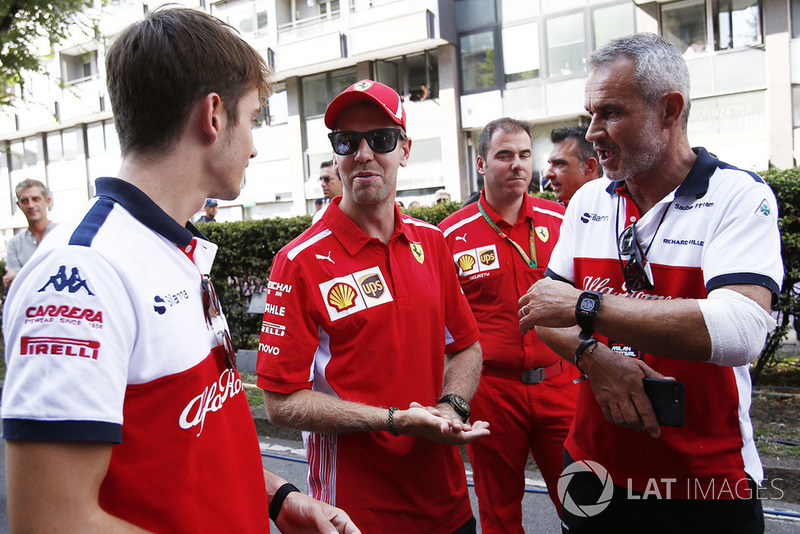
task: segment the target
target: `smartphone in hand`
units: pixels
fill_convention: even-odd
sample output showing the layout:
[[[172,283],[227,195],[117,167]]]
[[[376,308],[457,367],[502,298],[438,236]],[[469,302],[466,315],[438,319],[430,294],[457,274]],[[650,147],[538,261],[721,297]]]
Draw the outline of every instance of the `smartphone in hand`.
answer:
[[[684,424],[685,414],[685,393],[683,384],[675,380],[644,378],[643,381],[645,391],[654,409],[659,425],[680,427]]]

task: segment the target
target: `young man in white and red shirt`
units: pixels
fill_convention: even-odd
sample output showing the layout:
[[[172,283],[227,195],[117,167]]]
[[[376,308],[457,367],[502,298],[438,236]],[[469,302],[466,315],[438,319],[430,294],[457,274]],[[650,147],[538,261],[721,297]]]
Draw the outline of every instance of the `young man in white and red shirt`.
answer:
[[[477,326],[459,284],[449,251],[439,228],[401,214],[394,202],[398,167],[407,165],[411,146],[401,99],[393,89],[371,80],[361,80],[333,99],[326,112],[335,164],[343,183],[343,196],[332,201],[321,220],[281,250],[273,262],[259,351],[258,384],[264,390],[267,412],[272,423],[304,430],[311,495],[346,510],[364,532],[419,532],[449,534],[475,532],[462,459],[456,446],[490,434],[486,422],[470,422],[468,402],[479,384],[481,360]]]
[[[478,201],[452,214],[440,224],[457,269],[462,287],[479,325],[484,364],[480,386],[471,403],[473,416],[491,422],[492,434],[467,446],[473,470],[483,532],[523,532],[521,504],[525,488],[525,467],[530,452],[542,473],[552,499],[558,510],[557,484],[563,461],[563,446],[574,414],[578,388],[571,382],[578,375],[573,365],[565,362],[532,332],[524,336],[518,330],[518,300],[532,284],[543,277],[552,250],[558,239],[564,208],[556,202],[532,197],[527,192],[532,178],[533,160],[530,125],[507,117],[488,123],[479,136],[477,169],[484,177],[484,188]]]
[[[681,55],[666,39],[650,34],[638,34],[613,40],[591,56],[585,108],[593,117],[586,136],[594,145],[611,185],[595,179],[578,190],[566,211],[560,239],[552,255],[547,278],[536,283],[520,301],[520,327],[523,332],[535,327],[541,338],[585,372],[575,418],[566,446],[563,523],[570,533],[625,532],[739,533],[758,534],[764,531],[763,511],[755,489],[763,477],[749,416],[751,389],[748,364],[756,358],[775,323],[769,312],[780,290],[783,274],[775,197],[760,177],[719,161],[703,149],[692,149],[688,141],[689,72]],[[685,390],[685,423],[675,416],[672,427],[659,424],[654,404],[646,394],[643,378],[679,380]],[[669,409],[680,400],[679,388],[668,381],[664,405]]]
[[[233,199],[239,194],[244,170],[255,153],[251,126],[271,88],[264,59],[222,22],[198,10],[180,8],[157,10],[119,34],[107,54],[109,90],[123,157],[119,178],[99,178],[96,195],[89,207],[55,229],[17,276],[6,301],[3,320],[7,368],[3,391],[3,436],[6,440],[8,513],[12,532],[217,532],[268,533],[270,516],[283,532],[358,533],[345,513],[300,493],[279,476],[263,470],[257,437],[221,310],[208,277],[216,250],[188,221],[206,197]]]

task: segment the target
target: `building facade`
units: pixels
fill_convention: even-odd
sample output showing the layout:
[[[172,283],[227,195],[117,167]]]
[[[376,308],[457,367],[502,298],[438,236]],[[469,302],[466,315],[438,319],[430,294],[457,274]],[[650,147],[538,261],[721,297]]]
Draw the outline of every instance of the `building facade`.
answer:
[[[231,24],[267,59],[275,71],[276,89],[260,117],[254,135],[258,155],[248,167],[240,198],[221,202],[217,220],[238,220],[311,213],[320,194],[318,165],[332,156],[322,118],[328,101],[360,78],[372,78],[394,87],[404,97],[413,146],[410,164],[398,174],[398,200],[432,203],[435,191],[446,188],[453,199],[462,199],[482,186],[475,168],[477,137],[484,124],[503,115],[533,121],[536,171],[545,168],[550,150],[549,132],[554,127],[588,123],[583,97],[587,55],[612,38],[639,31],[660,33],[685,52],[692,79],[692,108],[689,124],[689,139],[739,167],[755,170],[794,167],[800,140],[800,0],[226,0],[182,0],[182,5],[205,10]],[[68,40],[52,50],[43,42],[49,74],[26,77],[23,85],[4,88],[8,105],[0,106],[0,228],[6,241],[27,223],[15,205],[14,186],[25,177],[46,181],[53,195],[52,220],[62,220],[94,194],[94,178],[116,174],[120,157],[104,76],[105,50],[120,30],[160,4],[138,0],[112,0],[84,14]]]

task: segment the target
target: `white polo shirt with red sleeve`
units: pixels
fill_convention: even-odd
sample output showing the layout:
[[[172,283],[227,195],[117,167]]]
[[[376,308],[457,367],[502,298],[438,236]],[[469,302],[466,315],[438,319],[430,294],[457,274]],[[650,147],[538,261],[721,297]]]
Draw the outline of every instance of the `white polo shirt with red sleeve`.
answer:
[[[694,165],[682,184],[642,216],[628,195],[623,182],[590,181],[577,192],[567,208],[561,234],[548,268],[548,276],[574,284],[576,288],[643,299],[705,298],[714,288],[734,284],[754,284],[768,288],[777,300],[783,275],[777,205],[773,192],[758,175],[732,167],[699,148]],[[662,426],[660,438],[608,423],[599,408],[589,381],[582,382],[574,424],[565,447],[574,460],[593,460],[608,470],[615,484],[643,492],[684,499],[729,499],[746,496],[746,475],[760,483],[764,475],[754,442],[750,413],[751,385],[748,366],[728,367],[656,356],[596,334],[598,338],[620,353],[643,359],[652,369],[685,383],[686,420],[683,427]],[[627,293],[621,269],[627,259],[619,256],[617,240],[625,228],[636,223],[638,240],[652,269],[654,289]]]
[[[258,386],[265,390],[288,394],[301,389],[311,389],[342,399],[374,406],[407,408],[411,402],[434,406],[442,392],[445,355],[464,349],[478,340],[478,327],[459,285],[450,253],[438,228],[395,211],[396,228],[388,244],[364,234],[339,208],[335,198],[320,221],[279,251],[272,265],[258,358]],[[311,496],[343,508],[364,532],[452,532],[472,517],[463,464],[457,447],[406,436],[395,437],[386,431],[333,435],[303,433],[309,462],[309,488]]]

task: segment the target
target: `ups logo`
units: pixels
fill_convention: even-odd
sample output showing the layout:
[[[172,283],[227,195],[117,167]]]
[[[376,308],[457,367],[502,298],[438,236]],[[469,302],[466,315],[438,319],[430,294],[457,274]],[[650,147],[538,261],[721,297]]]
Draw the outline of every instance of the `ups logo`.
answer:
[[[374,299],[379,299],[383,294],[385,289],[384,282],[378,274],[372,274],[361,278],[359,283],[365,295]]]
[[[496,255],[494,250],[487,250],[480,254],[480,262],[484,265],[489,266],[493,264],[496,260]]]

